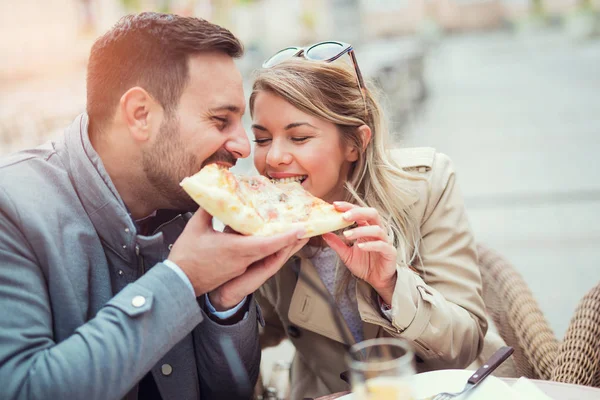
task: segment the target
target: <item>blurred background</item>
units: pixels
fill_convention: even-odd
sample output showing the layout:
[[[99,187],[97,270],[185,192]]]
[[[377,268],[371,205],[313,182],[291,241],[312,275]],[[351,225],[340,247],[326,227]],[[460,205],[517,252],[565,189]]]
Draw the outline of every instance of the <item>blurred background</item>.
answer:
[[[301,45],[334,38],[354,44],[362,72],[384,92],[385,104],[398,146],[432,146],[453,158],[476,238],[504,254],[522,272],[558,337],[562,338],[578,300],[600,279],[600,184],[594,160],[600,152],[600,0],[44,0],[0,1],[0,156],[57,137],[76,115],[85,110],[85,65],[92,42],[126,13],[150,10],[203,17],[231,29],[244,43],[247,51],[239,66],[246,78],[246,96],[251,84],[251,73],[272,53],[291,44]],[[289,360],[292,348],[286,343],[265,353],[266,372],[278,359]],[[236,169],[249,172],[252,161],[244,161]]]

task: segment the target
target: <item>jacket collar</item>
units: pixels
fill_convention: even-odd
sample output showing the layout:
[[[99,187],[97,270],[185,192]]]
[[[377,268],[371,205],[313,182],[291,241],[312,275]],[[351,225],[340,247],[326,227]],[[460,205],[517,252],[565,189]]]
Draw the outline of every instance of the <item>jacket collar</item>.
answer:
[[[124,203],[111,180],[99,156],[92,146],[88,134],[88,126],[89,122],[87,114],[82,114],[67,128],[62,142],[57,144],[57,151],[65,165],[76,193],[87,214],[104,244],[125,261],[131,262],[135,257],[136,235],[136,227]]]

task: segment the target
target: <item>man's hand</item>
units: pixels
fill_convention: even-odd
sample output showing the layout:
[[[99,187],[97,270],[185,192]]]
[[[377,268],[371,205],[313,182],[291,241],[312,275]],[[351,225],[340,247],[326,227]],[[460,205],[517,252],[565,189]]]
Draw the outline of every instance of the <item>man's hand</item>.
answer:
[[[218,296],[211,296],[211,302],[217,310],[233,307],[275,273],[292,254],[306,243],[306,239],[297,239],[305,233],[298,230],[270,237],[246,236],[215,231],[212,227],[212,217],[200,207],[173,246],[168,259],[177,264],[188,277],[197,296],[207,293],[219,287]]]
[[[232,308],[241,302],[244,297],[252,293],[279,270],[291,256],[301,249],[308,241],[308,239],[300,239],[295,243],[285,247],[276,252],[262,259],[251,264],[243,274],[225,283],[210,293],[209,292],[210,301],[217,311],[224,311]]]

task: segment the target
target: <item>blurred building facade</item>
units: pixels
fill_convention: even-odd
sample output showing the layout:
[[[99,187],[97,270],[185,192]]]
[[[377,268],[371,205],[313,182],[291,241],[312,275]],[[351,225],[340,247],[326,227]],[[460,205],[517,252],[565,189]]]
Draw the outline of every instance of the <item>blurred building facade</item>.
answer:
[[[265,57],[283,47],[330,39],[342,40],[360,47],[363,72],[369,73],[369,60],[378,68],[389,69],[391,78],[385,80],[388,88],[393,80],[402,88],[414,86],[397,77],[412,77],[414,67],[401,68],[396,60],[413,51],[401,46],[399,40],[376,52],[377,57],[367,57],[369,45],[378,40],[402,37],[414,42],[416,37],[448,33],[491,30],[509,25],[514,21],[532,14],[543,13],[549,17],[565,15],[585,5],[600,11],[600,0],[44,0],[21,0],[17,2],[0,1],[0,46],[3,56],[0,64],[0,154],[42,142],[44,133],[61,127],[85,107],[85,67],[91,45],[96,38],[108,29],[124,14],[145,10],[162,11],[205,18],[231,29],[243,42],[247,51],[241,65],[244,75],[257,67]],[[405,97],[421,99],[423,90],[406,89],[391,97],[397,109]],[[584,24],[572,26],[576,34],[586,29]],[[420,79],[409,78],[420,87],[424,86]],[[596,23],[596,35],[600,34],[600,23]],[[390,47],[396,54],[390,58]],[[413,63],[420,70],[422,63]]]
[[[580,0],[541,0],[537,2],[532,0],[383,0],[369,1],[363,0],[365,26],[367,37],[416,33],[433,23],[445,32],[463,32],[467,31],[497,29],[517,19],[522,18],[531,13],[541,11],[550,17],[564,15],[587,3],[594,7],[600,7],[600,2]]]
[[[269,52],[291,44],[304,44],[328,38],[334,38],[352,43],[359,43],[379,38],[418,34],[432,30],[449,33],[492,30],[512,25],[529,16],[543,13],[545,18],[560,18],[585,5],[600,10],[600,0],[284,0],[212,0],[211,4],[212,16],[215,21],[229,27],[247,43],[263,47]]]
[[[72,53],[73,43],[83,36],[93,38],[105,31],[123,14],[143,10],[156,10],[203,17],[232,29],[249,46],[261,46],[270,51],[291,43],[301,44],[333,37],[355,43],[376,38],[418,33],[432,27],[445,32],[457,32],[496,29],[531,12],[537,12],[541,9],[549,16],[563,15],[585,4],[600,10],[600,0],[46,0],[42,2],[34,0],[22,0],[18,2],[0,2],[0,44],[4,56],[0,66],[0,76],[8,70],[38,65],[50,67]]]

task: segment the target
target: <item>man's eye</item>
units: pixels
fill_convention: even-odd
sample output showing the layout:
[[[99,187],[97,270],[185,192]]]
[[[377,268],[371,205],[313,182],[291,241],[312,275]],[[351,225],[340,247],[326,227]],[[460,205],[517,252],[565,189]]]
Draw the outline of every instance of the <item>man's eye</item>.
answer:
[[[223,129],[227,126],[229,121],[228,120],[227,118],[219,117],[213,117],[213,120],[217,121],[218,125],[219,125],[219,129]]]
[[[271,139],[266,138],[260,139],[257,138],[253,140],[258,146],[267,144]]]

